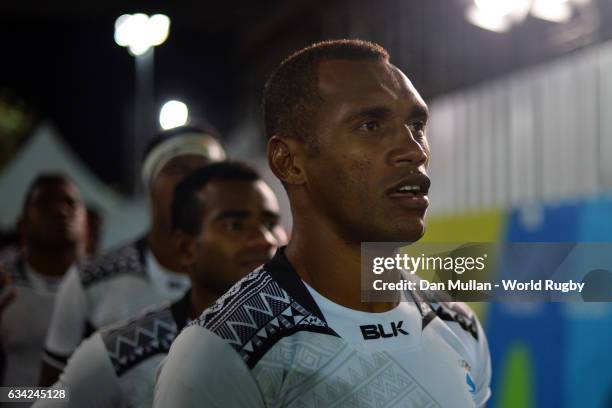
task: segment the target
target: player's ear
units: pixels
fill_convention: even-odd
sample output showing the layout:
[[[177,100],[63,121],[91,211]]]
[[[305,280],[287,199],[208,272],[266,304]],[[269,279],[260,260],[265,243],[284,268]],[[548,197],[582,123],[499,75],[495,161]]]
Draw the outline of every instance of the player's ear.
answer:
[[[179,262],[182,272],[190,274],[194,266],[196,257],[196,238],[192,236],[181,231],[175,231],[173,235],[174,240],[179,258]]]
[[[292,185],[298,185],[302,184],[306,181],[306,177],[303,165],[304,149],[304,143],[299,140],[291,138],[287,138],[274,135],[268,139],[267,150],[268,162],[272,171],[281,182]]]

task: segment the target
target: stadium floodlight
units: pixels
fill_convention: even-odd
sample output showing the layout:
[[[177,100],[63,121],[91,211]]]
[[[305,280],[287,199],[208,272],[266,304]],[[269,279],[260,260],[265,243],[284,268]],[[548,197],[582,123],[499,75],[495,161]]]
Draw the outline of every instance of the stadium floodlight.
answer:
[[[189,115],[188,108],[185,103],[175,100],[170,100],[163,105],[160,111],[159,120],[162,129],[166,130],[185,125],[187,123]]]
[[[466,11],[466,17],[468,21],[474,25],[487,30],[501,33],[509,30],[511,26],[511,21],[505,16],[492,13],[488,13],[477,7],[473,6]]]
[[[472,0],[472,4],[466,9],[465,17],[471,23],[481,28],[497,32],[503,32],[508,30],[514,25],[524,20],[528,14],[536,18],[550,22],[557,23],[566,23],[572,19],[573,14],[583,8],[588,7],[592,0]]]
[[[572,16],[572,10],[571,5],[568,0],[534,0],[531,10],[531,15],[537,18],[551,22],[558,23],[564,23],[569,21]]]
[[[499,32],[503,32],[510,29],[512,25],[525,19],[530,9],[530,0],[474,0],[474,3],[466,11],[466,17],[469,22],[481,28],[492,31]]]
[[[123,47],[127,47],[130,53],[135,56],[143,55],[151,48],[161,44],[167,39],[170,25],[170,19],[165,15],[161,14],[157,14],[150,16],[140,13],[130,15],[126,14],[121,16],[116,20],[115,25],[114,39],[117,44]]]
[[[168,37],[170,26],[170,20],[168,16],[161,14],[148,15],[141,13],[125,14],[117,18],[114,25],[114,40],[120,46],[128,48],[129,53],[134,56],[135,68],[134,126],[132,139],[129,144],[130,157],[128,158],[133,190],[136,194],[141,190],[140,175],[139,167],[130,163],[137,163],[148,141],[155,130],[154,95],[154,62],[155,46],[161,45]]]
[[[473,0],[477,8],[489,15],[508,16],[519,14],[524,14],[529,8],[529,0]]]

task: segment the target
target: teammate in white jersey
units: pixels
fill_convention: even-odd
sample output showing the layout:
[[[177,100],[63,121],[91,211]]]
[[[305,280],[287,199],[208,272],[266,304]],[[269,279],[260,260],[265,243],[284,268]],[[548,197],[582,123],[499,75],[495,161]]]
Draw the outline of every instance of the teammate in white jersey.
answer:
[[[426,137],[427,107],[407,77],[390,62],[387,52],[376,44],[355,40],[320,42],[297,52],[284,61],[269,80],[263,94],[269,165],[288,191],[293,216],[293,231],[289,246],[278,251],[273,260],[240,281],[177,337],[158,376],[154,407],[370,407],[468,407],[484,405],[489,397],[490,365],[486,337],[474,315],[462,304],[429,304],[410,291],[405,294],[407,302],[361,303],[360,252],[362,242],[415,242],[423,235],[429,180],[426,175],[429,153]]]
[[[156,368],[169,349],[171,343],[189,319],[194,319],[237,281],[257,266],[269,260],[280,244],[286,243],[286,235],[279,223],[279,207],[276,197],[270,188],[252,168],[239,162],[221,162],[202,167],[186,177],[176,188],[172,208],[172,218],[182,270],[190,275],[192,288],[182,299],[172,304],[161,305],[144,312],[137,318],[102,329],[83,342],[74,353],[54,387],[68,389],[69,400],[39,400],[34,407],[151,407]]]
[[[168,300],[178,300],[189,286],[189,278],[180,271],[176,250],[172,242],[170,207],[174,187],[186,174],[208,162],[222,160],[225,154],[220,144],[211,135],[213,130],[203,130],[195,127],[185,126],[166,131],[154,138],[146,150],[142,169],[143,181],[149,193],[151,212],[151,228],[145,237],[102,255],[71,271],[62,284],[46,338],[41,377],[41,385],[48,386],[56,381],[68,358],[84,338],[100,327],[126,319],[144,307]]]
[[[84,240],[86,232],[86,212],[79,190],[71,180],[62,175],[49,173],[38,176],[28,189],[19,223],[19,227],[22,250],[9,262],[2,266],[2,273],[9,278],[9,285],[0,288],[4,293],[2,297],[8,296],[12,298],[8,304],[6,297],[0,306],[0,337],[6,358],[6,366],[2,386],[36,386],[39,380],[40,356],[52,308],[55,301],[58,287],[64,275],[78,258],[84,255]]]

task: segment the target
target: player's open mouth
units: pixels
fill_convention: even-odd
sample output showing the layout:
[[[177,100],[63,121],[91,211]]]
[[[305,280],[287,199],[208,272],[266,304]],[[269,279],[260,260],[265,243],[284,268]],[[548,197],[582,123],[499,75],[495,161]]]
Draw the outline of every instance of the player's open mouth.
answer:
[[[426,175],[422,174],[407,176],[401,182],[397,183],[387,191],[387,195],[391,198],[400,200],[403,206],[412,209],[426,209],[429,203],[427,195],[430,185],[430,180]]]

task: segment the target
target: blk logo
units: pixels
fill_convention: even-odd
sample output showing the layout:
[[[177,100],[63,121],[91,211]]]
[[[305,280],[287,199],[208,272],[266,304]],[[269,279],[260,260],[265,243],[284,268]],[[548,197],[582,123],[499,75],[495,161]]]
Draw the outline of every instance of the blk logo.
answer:
[[[397,337],[400,333],[404,335],[410,334],[402,329],[403,320],[398,322],[391,322],[390,326],[390,330],[386,332],[382,324],[373,325],[364,325],[360,326],[361,331],[364,339],[367,340],[372,340],[376,339],[383,338]]]

